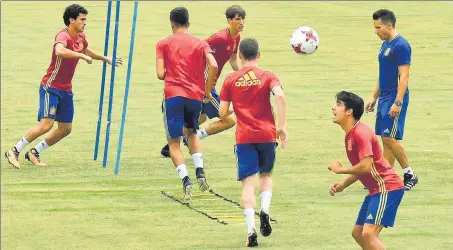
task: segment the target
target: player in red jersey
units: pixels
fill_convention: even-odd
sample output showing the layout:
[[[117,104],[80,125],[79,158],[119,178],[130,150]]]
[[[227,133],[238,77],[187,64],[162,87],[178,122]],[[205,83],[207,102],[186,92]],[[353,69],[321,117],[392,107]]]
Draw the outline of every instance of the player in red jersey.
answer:
[[[328,169],[333,172],[339,174],[350,174],[345,180],[331,185],[329,191],[332,196],[336,193],[341,192],[346,188],[358,180],[369,190],[369,194],[365,198],[357,218],[352,234],[357,243],[364,249],[385,249],[383,244],[378,235],[384,227],[393,227],[397,211],[404,194],[404,185],[402,180],[384,157],[382,152],[376,135],[371,128],[359,121],[364,111],[364,104],[363,99],[352,93],[343,91],[336,94],[336,104],[332,106],[333,116],[333,122],[338,124],[346,133],[345,142],[346,152],[352,167],[343,167],[339,161],[335,161],[329,165]]]
[[[279,79],[274,73],[258,68],[258,60],[260,56],[258,42],[254,39],[246,38],[239,44],[239,56],[244,67],[239,70],[228,75],[225,80],[220,96],[220,118],[228,117],[231,102],[237,118],[236,139],[235,151],[238,165],[238,178],[242,183],[242,202],[247,228],[247,246],[252,247],[258,245],[254,219],[255,196],[254,195],[256,179],[256,174],[259,173],[261,194],[260,229],[263,236],[269,236],[272,231],[270,223],[269,211],[272,194],[272,180],[271,175],[275,161],[276,139],[281,138],[282,149],[287,145],[286,118],[286,107],[284,95]],[[276,126],[270,100],[270,93],[276,95],[278,116],[278,129]]]
[[[203,123],[208,119],[219,118],[219,106],[220,100],[215,87],[223,68],[228,61],[235,72],[242,67],[239,60],[237,58],[237,53],[240,40],[240,32],[242,32],[244,27],[246,11],[236,4],[226,9],[225,14],[228,23],[227,27],[217,32],[205,40],[209,45],[213,51],[214,57],[218,65],[218,69],[211,94],[213,97],[209,102],[203,103],[202,112],[199,119],[199,124]],[[199,129],[197,133],[201,140],[202,139],[228,129],[235,125],[235,121],[234,116],[230,115],[211,123],[205,128]],[[161,153],[164,156],[169,157],[169,149],[168,144],[162,148]],[[186,138],[184,138],[184,142],[186,143]]]
[[[72,79],[79,59],[85,60],[89,65],[93,60],[101,60],[111,64],[112,58],[103,56],[95,52],[88,47],[88,43],[83,32],[86,25],[88,11],[83,7],[77,4],[74,4],[67,7],[64,12],[63,17],[66,28],[62,30],[56,35],[53,47],[51,62],[45,75],[41,81],[39,93],[40,93],[40,105],[38,115],[38,125],[28,131],[20,141],[13,147],[6,152],[5,156],[13,167],[20,168],[18,157],[21,150],[28,144],[40,136],[51,130],[56,120],[58,124],[58,128],[50,133],[38,144],[25,154],[25,158],[36,165],[43,166],[48,165],[40,161],[39,154],[44,150],[53,145],[71,133],[74,111],[72,87]],[[115,66],[122,64],[122,58],[117,58]]]
[[[217,71],[217,64],[208,43],[188,34],[189,20],[189,14],[186,8],[182,7],[177,7],[171,11],[170,18],[173,34],[160,40],[156,46],[156,70],[158,78],[165,81],[164,91],[165,99],[163,102],[162,109],[164,116],[164,120],[170,152],[170,156],[183,183],[184,199],[190,199],[193,185],[188,175],[187,168],[184,161],[184,156],[180,148],[180,142],[184,126],[187,130],[188,140],[188,144],[196,170],[196,177],[202,191],[208,190],[208,186],[203,168],[203,162],[201,144],[196,132],[198,128],[198,120],[203,103],[212,100],[211,91]],[[207,81],[205,81],[205,69],[207,64],[208,66],[208,74]]]

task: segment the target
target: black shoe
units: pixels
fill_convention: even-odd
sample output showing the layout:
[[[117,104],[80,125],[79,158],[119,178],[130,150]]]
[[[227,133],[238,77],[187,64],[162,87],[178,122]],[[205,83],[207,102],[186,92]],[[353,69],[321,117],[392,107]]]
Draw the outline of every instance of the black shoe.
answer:
[[[183,136],[183,139],[182,139],[185,146],[188,147],[188,138],[185,136]]]
[[[196,168],[196,172],[197,182],[198,180],[200,190],[203,192],[207,190],[209,190],[209,185],[207,183],[205,175],[203,168]]]
[[[170,153],[169,146],[168,144],[164,146],[161,150],[161,155],[165,157],[170,157]]]
[[[404,176],[404,184],[406,191],[408,191],[412,189],[418,182],[418,178],[414,172],[411,173],[413,174],[405,173]]]
[[[260,211],[260,231],[263,236],[266,237],[270,235],[272,231],[272,228],[270,223],[270,219],[269,215],[262,211]]]
[[[256,247],[258,246],[257,235],[256,231],[255,230],[250,234],[249,234],[247,239],[246,246],[247,247]]]
[[[183,191],[184,195],[183,200],[187,200],[188,199],[190,200],[192,196],[193,184],[192,182],[188,176],[187,176],[182,179],[183,185]]]

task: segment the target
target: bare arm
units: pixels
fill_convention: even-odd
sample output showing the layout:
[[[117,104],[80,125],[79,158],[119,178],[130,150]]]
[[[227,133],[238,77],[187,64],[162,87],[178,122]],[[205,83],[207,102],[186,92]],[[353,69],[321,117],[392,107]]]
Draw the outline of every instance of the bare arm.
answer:
[[[283,129],[281,128],[286,128],[286,103],[283,90],[280,86],[276,86],[272,88],[272,91],[276,98],[277,107],[278,117],[278,128]]]
[[[354,183],[358,180],[358,177],[355,175],[352,175],[348,176],[345,180],[344,179],[342,184],[344,188],[346,188]]]
[[[219,113],[220,119],[225,119],[229,114],[230,116],[230,106],[231,102],[226,101],[222,101],[222,99],[220,103],[220,108]]]
[[[372,99],[376,100],[378,97],[380,93],[380,85],[379,80],[378,78],[376,86],[372,93]]]
[[[238,58],[238,54],[237,53],[233,53],[230,58],[229,61],[230,64],[233,70],[236,71],[242,68],[242,66],[240,62],[237,58]]]
[[[396,100],[402,101],[406,92],[408,85],[409,73],[410,69],[410,65],[408,64],[404,65],[402,65],[398,67],[399,74],[400,78],[398,86],[398,90]]]
[[[55,46],[55,55],[63,58],[70,59],[82,59],[88,62],[89,63],[91,63],[92,58],[90,56],[67,49],[62,43],[57,43]]]
[[[106,57],[94,51],[89,48],[86,48],[84,52],[84,53],[90,57],[95,60],[99,60],[109,63],[107,64],[112,64],[112,57]],[[121,65],[122,65],[122,58],[117,56],[116,59],[116,66]]]
[[[165,79],[165,66],[164,59],[157,59],[156,62],[156,71],[158,79],[163,80]]]
[[[361,159],[359,163],[351,167],[341,167],[336,171],[335,172],[339,174],[359,174],[370,173],[373,162],[373,158],[372,156],[368,156]]]
[[[211,52],[206,55],[206,59],[208,66],[208,77],[206,82],[205,91],[205,92],[207,96],[210,95],[213,85],[217,73],[218,67],[217,62]]]

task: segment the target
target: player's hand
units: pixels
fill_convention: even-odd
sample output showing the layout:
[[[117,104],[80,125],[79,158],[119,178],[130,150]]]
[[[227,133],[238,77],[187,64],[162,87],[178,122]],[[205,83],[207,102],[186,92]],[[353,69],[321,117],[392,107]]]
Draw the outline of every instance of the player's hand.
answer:
[[[123,64],[123,61],[121,57],[116,57],[116,61],[115,66],[119,66]],[[112,62],[113,58],[111,57],[107,57],[107,63],[110,65],[112,65]]]
[[[338,174],[340,169],[342,168],[342,166],[340,162],[339,161],[335,161],[331,163],[328,167],[329,170],[333,172]]]
[[[373,112],[374,110],[374,109],[377,99],[373,98],[371,99],[367,102],[365,106],[365,110],[368,114],[368,112]]]
[[[286,147],[287,143],[287,133],[286,128],[281,128],[277,129],[277,138],[281,140],[281,148],[284,149]]]
[[[85,60],[88,64],[92,64],[92,59],[93,61],[92,57],[88,56],[89,55],[84,55],[83,60]]]
[[[344,190],[344,186],[340,183],[335,183],[331,185],[329,189],[329,193],[332,197],[333,195],[334,197],[335,193],[342,192]]]
[[[213,98],[210,92],[208,94],[207,92],[203,101],[203,103],[207,103],[211,101]]]
[[[391,116],[389,117],[393,117],[393,118],[398,116],[400,114],[401,110],[401,106],[396,106],[398,105],[394,104],[391,107],[391,108],[388,114]]]

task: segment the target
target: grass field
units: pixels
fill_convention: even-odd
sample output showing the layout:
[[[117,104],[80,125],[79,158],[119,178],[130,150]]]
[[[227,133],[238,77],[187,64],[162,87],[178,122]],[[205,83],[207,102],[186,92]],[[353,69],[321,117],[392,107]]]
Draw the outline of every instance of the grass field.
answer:
[[[278,221],[270,238],[259,237],[260,249],[358,249],[350,233],[365,192],[359,183],[333,198],[327,194],[329,184],[344,177],[334,175],[327,170],[328,163],[337,159],[347,163],[343,144],[344,132],[331,121],[331,108],[335,93],[341,90],[353,91],[367,99],[377,79],[377,58],[380,42],[374,31],[371,15],[375,10],[385,7],[396,11],[398,32],[410,41],[413,52],[409,85],[411,93],[404,143],[409,159],[420,180],[419,184],[405,196],[399,210],[395,227],[383,230],[382,238],[388,249],[453,249],[453,151],[452,87],[453,49],[453,3],[447,2],[192,2],[140,2],[129,104],[120,172],[119,177],[113,174],[127,66],[117,69],[108,167],[103,170],[101,161],[92,161],[96,127],[102,64],[98,61],[90,65],[81,60],[73,80],[76,110],[72,134],[40,155],[50,166],[41,168],[32,166],[21,157],[22,169],[12,169],[3,158],[1,164],[1,248],[7,249],[237,249],[245,246],[245,226],[242,211],[227,202],[212,196],[196,196],[191,204],[230,223],[222,225],[188,209],[161,195],[162,190],[179,195],[181,183],[169,159],[160,156],[160,149],[166,143],[160,108],[163,84],[155,75],[155,42],[170,33],[169,12],[174,6],[183,5],[189,9],[191,16],[190,32],[202,39],[226,26],[224,10],[234,3],[240,4],[247,12],[246,26],[242,36],[258,38],[261,48],[261,66],[278,74],[285,88],[288,106],[289,146],[284,150],[279,149],[277,163],[274,173],[274,192],[270,215]],[[62,12],[70,2],[1,2],[1,152],[15,144],[27,130],[36,124],[39,83],[49,63],[54,36],[63,27]],[[240,184],[236,180],[235,159],[233,153],[234,133],[234,129],[203,140],[205,167],[211,185],[215,191],[236,201],[240,200]],[[103,52],[107,2],[81,2],[89,11],[86,33],[91,49]],[[321,43],[317,54],[307,57],[295,55],[289,46],[289,38],[293,28],[308,24],[319,32]],[[123,2],[121,12],[118,54],[127,61],[133,2]],[[365,114],[362,121],[374,128],[374,114]],[[185,149],[190,175],[194,176],[193,164]],[[222,76],[232,71],[227,65]],[[101,133],[105,137],[105,121]]]

